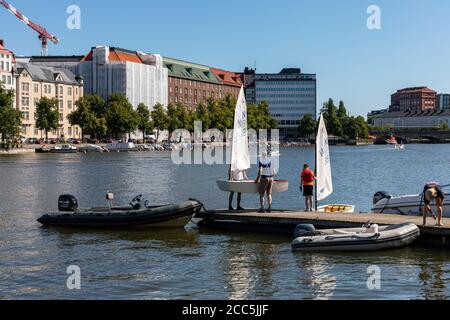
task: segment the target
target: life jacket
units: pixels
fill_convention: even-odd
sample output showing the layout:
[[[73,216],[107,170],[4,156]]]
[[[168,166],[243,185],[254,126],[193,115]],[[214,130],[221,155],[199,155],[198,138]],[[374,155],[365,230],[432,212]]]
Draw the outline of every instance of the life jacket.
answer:
[[[259,165],[261,168],[261,175],[264,177],[271,177],[273,176],[272,167],[272,163],[270,159],[269,158],[265,158],[260,160]]]
[[[306,185],[313,185],[315,177],[313,171],[310,169],[306,169],[302,172],[301,176],[303,180],[303,184]]]

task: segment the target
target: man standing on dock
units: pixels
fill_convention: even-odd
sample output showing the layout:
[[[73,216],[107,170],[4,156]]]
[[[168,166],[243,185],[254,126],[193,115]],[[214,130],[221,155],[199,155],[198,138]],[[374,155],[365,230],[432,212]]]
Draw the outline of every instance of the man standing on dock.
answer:
[[[254,183],[260,184],[259,188],[260,198],[260,203],[261,207],[259,213],[265,213],[264,198],[267,193],[268,208],[267,212],[271,212],[272,202],[272,193],[274,178],[275,173],[273,168],[271,159],[268,156],[267,152],[264,152],[259,162],[259,166],[258,175]]]
[[[300,175],[300,191],[302,191],[305,198],[305,211],[313,211],[313,202],[314,188],[315,180],[316,178],[314,173],[310,168],[308,164],[305,164],[303,170]]]
[[[430,182],[425,185],[423,192],[424,201],[423,214],[423,225],[425,227],[428,213],[431,213],[436,220],[436,218],[432,211],[431,206],[431,201],[435,201],[438,213],[436,226],[442,227],[444,225],[442,224],[443,210],[444,194],[439,183],[435,182]]]

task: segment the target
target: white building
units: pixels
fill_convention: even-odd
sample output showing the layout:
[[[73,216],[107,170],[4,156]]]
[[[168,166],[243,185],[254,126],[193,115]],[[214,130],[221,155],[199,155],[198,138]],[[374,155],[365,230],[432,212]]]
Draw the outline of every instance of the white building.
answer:
[[[13,53],[5,48],[3,40],[0,40],[0,80],[4,86],[8,90],[16,90],[16,82],[14,70],[15,61],[15,57]]]
[[[84,79],[84,94],[95,93],[106,99],[113,93],[121,93],[126,95],[132,105],[136,108],[141,102],[151,108],[158,103],[164,105],[168,105],[168,69],[163,66],[163,58],[159,55],[147,54],[140,52],[105,46],[99,46],[94,48],[84,57],[79,65],[78,72]]]
[[[450,110],[439,110],[429,109],[431,110],[422,111],[418,110],[414,111],[394,112],[388,112],[373,118],[374,126],[380,127],[389,126],[393,127],[395,129],[410,129],[431,128],[435,128],[450,124]]]
[[[257,74],[252,70],[247,68],[244,73],[244,80],[247,85],[246,90],[246,97],[248,102],[258,103],[264,101],[268,102],[270,111],[273,117],[277,120],[280,131],[280,137],[285,139],[296,136],[296,133],[301,120],[306,115],[310,115],[316,120],[316,74],[303,74],[299,68],[291,68],[283,69],[279,74]]]

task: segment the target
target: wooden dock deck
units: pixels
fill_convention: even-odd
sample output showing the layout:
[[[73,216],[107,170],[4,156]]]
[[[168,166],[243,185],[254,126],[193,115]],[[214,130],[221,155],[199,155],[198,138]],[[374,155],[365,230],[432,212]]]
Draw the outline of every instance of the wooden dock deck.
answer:
[[[293,236],[295,227],[299,224],[312,224],[318,229],[359,227],[366,222],[371,221],[380,225],[401,224],[399,223],[410,222],[419,226],[421,230],[421,235],[418,241],[419,243],[439,247],[445,247],[450,248],[450,218],[443,218],[444,227],[434,227],[435,221],[432,217],[428,218],[426,227],[421,227],[422,223],[422,217],[416,216],[409,216],[378,214],[354,213],[355,214],[343,213],[329,213],[307,212],[283,210],[274,210],[270,213],[257,213],[257,210],[234,211],[222,210],[213,210],[215,211],[203,212],[198,216],[203,219],[200,225],[202,227],[216,228],[234,231],[247,231],[271,233],[279,233]]]

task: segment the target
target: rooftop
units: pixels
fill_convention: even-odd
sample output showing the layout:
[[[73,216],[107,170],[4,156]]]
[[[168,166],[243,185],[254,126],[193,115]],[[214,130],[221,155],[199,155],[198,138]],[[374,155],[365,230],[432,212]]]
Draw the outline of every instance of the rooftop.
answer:
[[[444,116],[450,116],[450,110],[444,110],[428,109],[430,110],[425,110],[405,111],[401,111],[387,112],[381,115],[382,118],[390,118],[411,117],[423,117]]]
[[[222,81],[226,84],[229,85],[233,86],[240,87],[243,85],[242,80],[239,73],[232,72],[219,69],[215,68],[211,68],[211,71]]]
[[[79,85],[78,77],[69,70],[64,68],[52,67],[37,65],[29,63],[25,63],[17,62],[17,73],[20,74],[25,70],[29,73],[31,77],[34,81],[38,81],[54,83],[63,83],[68,84]]]
[[[436,93],[435,91],[425,86],[421,86],[419,87],[411,87],[398,90],[395,94],[404,93],[410,93],[421,92],[425,92]]]

